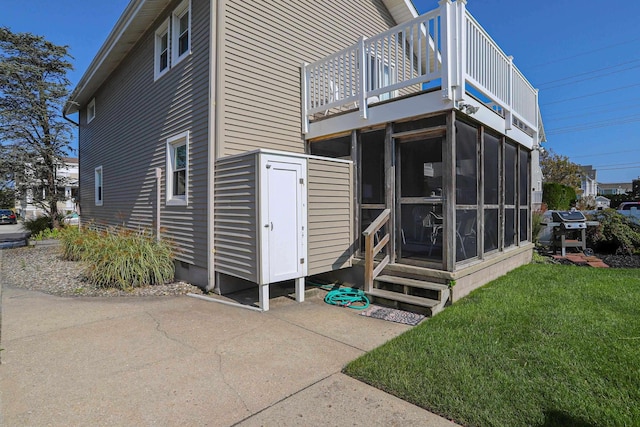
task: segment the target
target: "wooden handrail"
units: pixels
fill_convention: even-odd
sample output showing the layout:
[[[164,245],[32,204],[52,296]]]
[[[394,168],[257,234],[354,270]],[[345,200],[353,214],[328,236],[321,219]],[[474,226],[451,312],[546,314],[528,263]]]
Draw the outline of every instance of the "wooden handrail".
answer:
[[[367,228],[363,233],[365,240],[365,265],[364,278],[365,292],[370,292],[373,288],[373,282],[375,278],[389,262],[390,258],[388,251],[388,245],[390,238],[388,231],[379,241],[375,246],[374,238],[376,234],[384,225],[388,223],[390,216],[390,209],[385,209]],[[374,270],[374,262],[375,256],[387,247],[387,254]]]

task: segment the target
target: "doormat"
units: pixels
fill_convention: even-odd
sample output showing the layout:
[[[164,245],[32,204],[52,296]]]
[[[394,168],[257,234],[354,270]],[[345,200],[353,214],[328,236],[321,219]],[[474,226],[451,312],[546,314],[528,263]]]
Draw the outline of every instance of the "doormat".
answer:
[[[360,315],[403,324],[414,326],[424,320],[426,316],[419,314],[397,309],[372,305],[371,307],[360,313]]]

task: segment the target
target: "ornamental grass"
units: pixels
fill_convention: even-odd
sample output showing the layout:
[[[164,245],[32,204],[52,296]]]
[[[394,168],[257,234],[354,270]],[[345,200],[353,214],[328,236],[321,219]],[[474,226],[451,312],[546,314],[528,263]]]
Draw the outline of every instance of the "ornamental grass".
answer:
[[[124,290],[149,285],[156,285],[173,281],[174,277],[173,248],[171,242],[162,239],[158,240],[153,233],[145,229],[133,230],[122,227],[112,227],[102,230],[98,230],[91,228],[72,228],[66,229],[62,236],[62,257],[67,260],[75,260],[82,261],[86,264],[85,275],[89,282],[98,287],[111,287]]]

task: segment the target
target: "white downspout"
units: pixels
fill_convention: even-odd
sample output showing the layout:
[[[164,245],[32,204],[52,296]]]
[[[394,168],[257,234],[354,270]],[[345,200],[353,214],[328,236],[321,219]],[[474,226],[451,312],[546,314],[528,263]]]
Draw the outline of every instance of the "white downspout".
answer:
[[[161,212],[161,187],[162,169],[159,167],[155,167],[155,177],[157,181],[157,189],[156,194],[157,192],[156,205],[156,238],[159,242],[161,237],[160,234]]]

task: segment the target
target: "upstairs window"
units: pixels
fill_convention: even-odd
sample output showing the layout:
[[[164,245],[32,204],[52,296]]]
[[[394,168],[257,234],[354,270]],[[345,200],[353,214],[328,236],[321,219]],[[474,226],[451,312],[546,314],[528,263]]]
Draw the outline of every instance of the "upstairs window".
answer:
[[[172,15],[171,35],[172,43],[172,66],[176,64],[190,53],[191,31],[190,0],[185,0],[175,9]]]
[[[169,69],[169,20],[167,19],[158,29],[155,34],[155,69],[154,78],[157,79],[167,72]]]
[[[189,133],[188,131],[171,138],[167,139],[167,162],[166,185],[166,201],[167,205],[188,205],[188,155]]]
[[[102,166],[100,166],[95,168],[95,175],[94,179],[95,183],[95,206],[103,206],[103,170]]]
[[[90,123],[95,117],[96,112],[95,103],[95,98],[90,101],[90,102],[87,107],[87,123]]]

